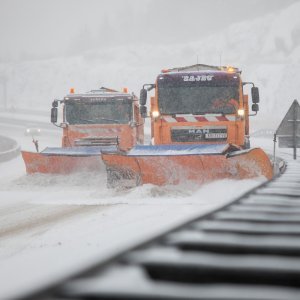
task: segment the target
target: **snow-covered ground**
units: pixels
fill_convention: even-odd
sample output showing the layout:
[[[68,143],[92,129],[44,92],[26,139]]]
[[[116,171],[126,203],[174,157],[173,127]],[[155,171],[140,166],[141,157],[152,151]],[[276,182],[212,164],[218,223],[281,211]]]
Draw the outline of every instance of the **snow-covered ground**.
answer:
[[[262,182],[264,178],[238,181],[228,180],[217,181],[200,187],[188,183],[184,185],[159,187],[146,185],[129,190],[111,190],[106,188],[106,176],[105,171],[98,173],[74,174],[69,176],[49,175],[26,175],[23,161],[20,156],[13,160],[0,164],[0,280],[3,284],[0,291],[0,298],[4,299],[25,291],[50,280],[55,280],[71,272],[96,259],[105,257],[117,252],[122,248],[132,245],[157,233],[179,224],[188,218],[204,213],[213,208],[224,204],[254,186]],[[4,131],[8,135],[18,140],[22,148],[33,149],[30,137],[24,136],[24,128],[16,126],[12,127],[1,127],[0,134]],[[46,144],[54,145],[59,143],[59,131],[46,132],[39,137],[42,149]]]

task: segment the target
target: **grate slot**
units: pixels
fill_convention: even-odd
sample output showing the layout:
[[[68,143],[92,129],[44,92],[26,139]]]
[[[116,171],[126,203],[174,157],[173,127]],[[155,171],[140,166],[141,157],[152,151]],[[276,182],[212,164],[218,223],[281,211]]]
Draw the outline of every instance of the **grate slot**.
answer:
[[[229,207],[229,211],[240,212],[250,212],[257,213],[255,212],[269,213],[283,215],[281,214],[292,215],[299,215],[300,217],[300,207],[296,207],[292,206],[292,207],[287,206],[265,205],[257,205],[245,204],[241,205],[239,204],[235,204],[237,205],[232,205]]]
[[[252,195],[242,200],[238,203],[243,204],[253,204],[258,206],[261,205],[270,205],[287,206],[300,207],[300,203],[299,199],[295,198],[286,197],[273,195]]]
[[[226,211],[221,211],[214,214],[215,218],[221,220],[242,221],[264,222],[267,223],[292,223],[299,224],[300,226],[300,215],[282,214],[269,213],[257,212],[254,214],[250,212],[237,212],[228,210]]]
[[[281,225],[266,223],[247,222],[235,221],[237,222],[230,221],[210,220],[208,221],[196,222],[191,225],[191,229],[192,228],[196,230],[201,230],[207,232],[212,232],[223,233],[221,232],[230,233],[235,233],[251,235],[284,235],[288,236],[292,235],[296,235],[296,236],[300,235],[300,226],[297,224],[279,224]]]
[[[266,187],[266,188],[258,190],[256,193],[262,195],[267,195],[265,194],[274,195],[279,195],[293,197],[300,197],[300,189],[293,189],[281,188],[269,187],[271,188]]]
[[[219,253],[244,254],[253,254],[276,255],[291,255],[298,256],[300,252],[300,240],[296,237],[288,237],[284,235],[271,236],[265,235],[259,235],[255,236],[239,234],[234,234],[225,232],[217,233],[199,232],[185,230],[168,235],[165,240],[165,244],[169,246],[174,246],[186,250],[209,251]]]

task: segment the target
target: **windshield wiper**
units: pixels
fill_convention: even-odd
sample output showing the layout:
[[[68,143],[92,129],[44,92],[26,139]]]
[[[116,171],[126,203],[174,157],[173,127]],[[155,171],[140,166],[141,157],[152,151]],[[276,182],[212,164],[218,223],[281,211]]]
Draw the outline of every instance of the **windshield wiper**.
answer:
[[[95,124],[95,121],[99,120],[103,120],[117,123],[121,123],[120,122],[119,120],[104,118],[87,119],[85,119],[79,118],[79,119],[77,120],[82,121],[93,124],[94,122]]]
[[[83,121],[88,123],[92,123],[95,121],[93,120],[85,119],[79,118],[78,121]]]
[[[199,115],[214,114],[220,114],[221,115],[225,113],[221,111],[208,111],[206,112],[194,112],[191,114],[195,115]]]
[[[100,117],[95,119],[96,120],[104,120],[113,122],[120,123],[120,121],[119,120],[104,118]]]

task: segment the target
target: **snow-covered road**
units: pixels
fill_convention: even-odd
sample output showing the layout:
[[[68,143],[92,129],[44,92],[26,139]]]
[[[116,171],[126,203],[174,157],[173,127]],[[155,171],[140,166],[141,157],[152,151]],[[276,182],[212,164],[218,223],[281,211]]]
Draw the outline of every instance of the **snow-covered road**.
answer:
[[[128,247],[159,232],[163,229],[167,229],[181,223],[188,218],[204,213],[215,207],[220,206],[254,186],[262,182],[264,178],[238,181],[228,180],[217,181],[200,187],[188,183],[184,185],[159,187],[148,185],[129,190],[111,190],[106,188],[106,176],[105,171],[97,173],[74,174],[69,176],[51,175],[26,175],[21,156],[0,165],[0,280],[3,284],[0,290],[0,298],[5,299],[16,295],[25,291],[50,280],[56,280],[88,263],[92,263],[95,259],[107,257],[123,248]],[[33,148],[29,137],[24,137],[23,133],[24,129],[17,126],[8,128],[1,127],[0,134],[7,135],[17,139],[23,148]],[[59,144],[59,132],[46,132],[40,139],[42,149],[47,143],[52,145]]]

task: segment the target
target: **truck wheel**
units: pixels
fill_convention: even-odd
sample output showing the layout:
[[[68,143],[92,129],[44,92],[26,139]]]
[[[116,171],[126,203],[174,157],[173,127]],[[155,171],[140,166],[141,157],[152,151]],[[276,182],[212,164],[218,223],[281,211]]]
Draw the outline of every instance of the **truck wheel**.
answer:
[[[140,176],[137,175],[127,170],[121,170],[110,168],[106,168],[107,174],[107,187],[110,188],[130,188],[135,187],[142,184],[141,183]]]
[[[106,168],[107,176],[107,187],[110,188],[114,188],[118,187],[121,180],[121,175],[117,170],[109,168]]]

